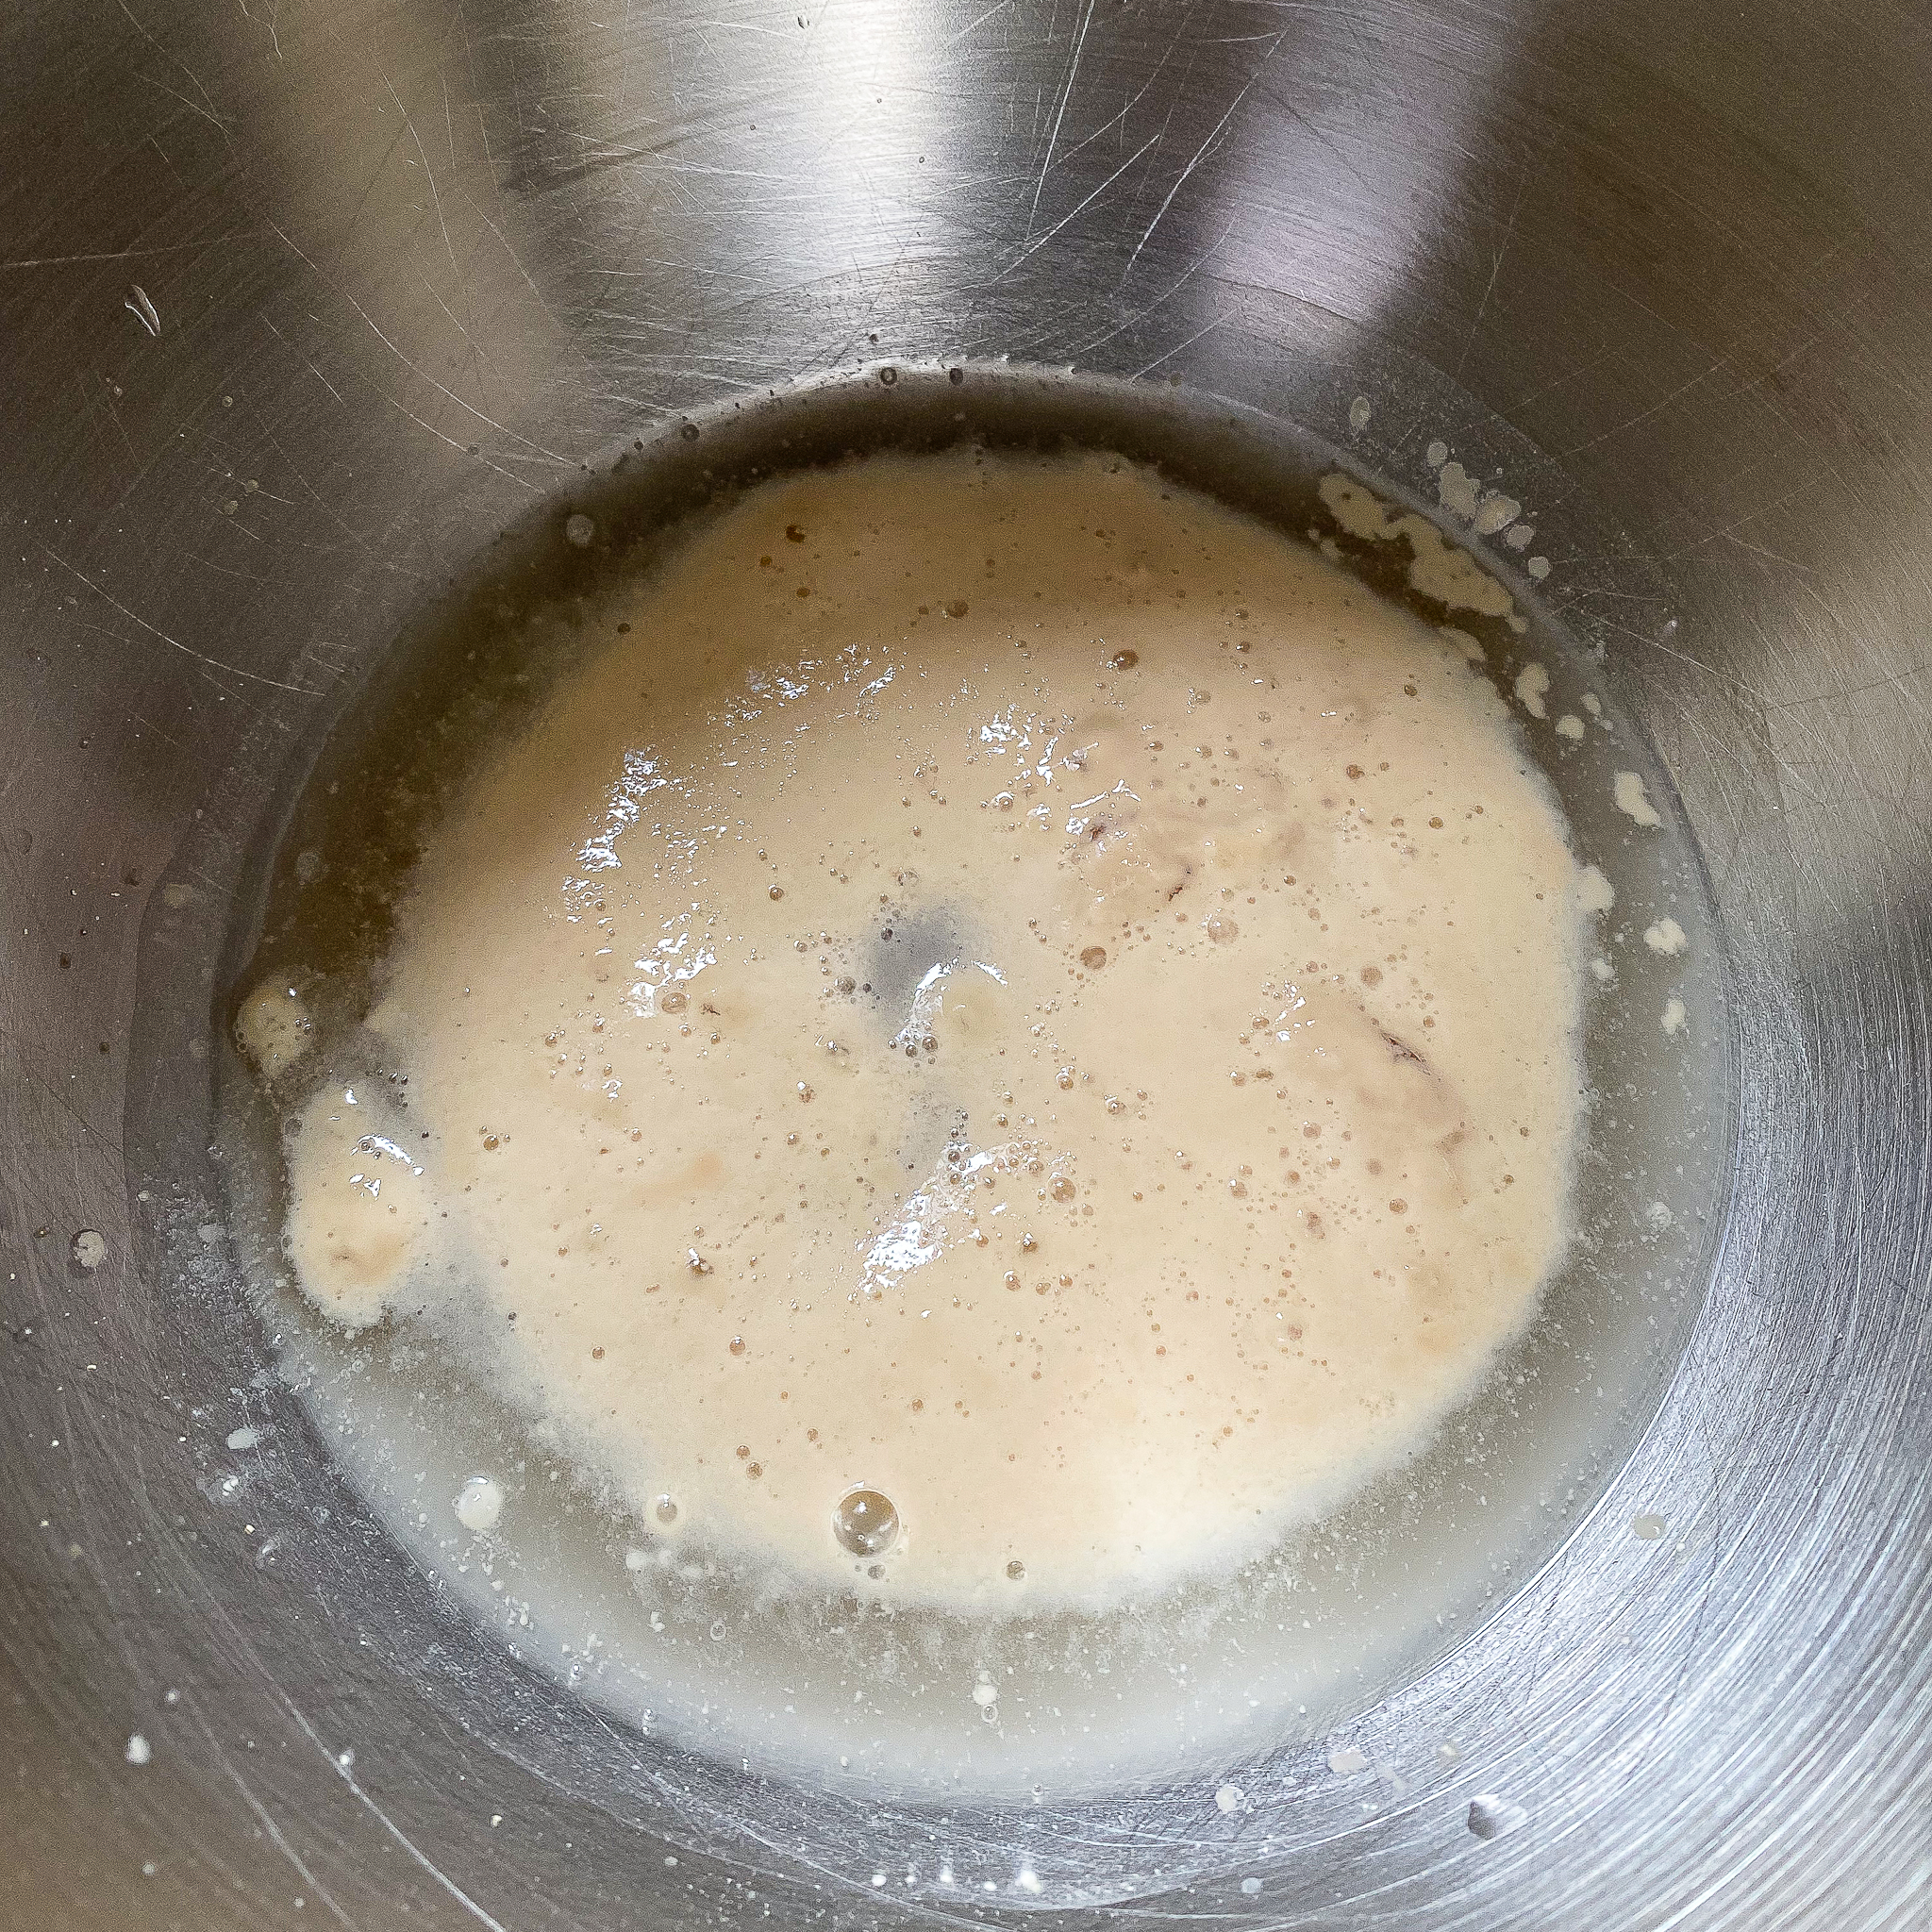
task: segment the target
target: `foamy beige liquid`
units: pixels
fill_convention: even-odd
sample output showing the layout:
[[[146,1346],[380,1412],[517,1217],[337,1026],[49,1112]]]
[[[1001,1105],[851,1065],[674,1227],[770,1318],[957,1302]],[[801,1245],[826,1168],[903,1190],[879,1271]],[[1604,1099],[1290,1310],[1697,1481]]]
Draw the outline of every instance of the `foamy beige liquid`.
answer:
[[[1579,879],[1554,801],[1464,650],[1289,540],[1118,459],[987,458],[870,458],[758,488],[592,616],[616,636],[452,809],[422,862],[373,1024],[409,1081],[407,1124],[340,1083],[320,1089],[289,1143],[288,1247],[305,1292],[349,1327],[419,1311],[663,1534],[706,1537],[804,1582],[991,1609],[1119,1600],[1240,1562],[1417,1447],[1524,1323],[1564,1245],[1581,1101]],[[833,1533],[840,1499],[863,1485],[891,1499],[900,1527],[886,1553],[856,1557]]]

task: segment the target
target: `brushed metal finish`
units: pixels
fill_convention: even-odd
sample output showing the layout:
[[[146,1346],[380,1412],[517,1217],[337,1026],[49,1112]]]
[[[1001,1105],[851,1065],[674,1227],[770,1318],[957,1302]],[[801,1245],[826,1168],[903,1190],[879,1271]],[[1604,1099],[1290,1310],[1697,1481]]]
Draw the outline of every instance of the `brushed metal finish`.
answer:
[[[1011,1882],[953,1907],[882,1860],[883,1886],[799,1862],[777,1799],[633,1748],[500,1668],[384,1545],[266,1377],[269,1343],[194,1244],[190,1178],[208,1169],[201,1038],[232,895],[290,761],[423,599],[533,502],[692,412],[889,362],[912,370],[1008,357],[1287,414],[1412,487],[1429,438],[1480,453],[1541,509],[1556,602],[1596,642],[1666,758],[1706,852],[1730,958],[1740,1108],[1739,1190],[1710,1294],[1662,1415],[1598,1512],[1475,1641],[1348,1732],[1370,1770],[1291,1767],[1211,1874],[1111,1909],[1109,1921],[1412,1927],[1892,1927],[1932,1918],[1932,172],[1923,130],[1932,51],[1913,11],[1599,6],[973,0],[928,5],[512,0],[24,3],[0,30],[0,1926],[476,1926],[886,1925],[1028,1906]],[[1154,1791],[1024,1829],[1075,1865],[1194,1872],[1198,1791]],[[263,1443],[231,1451],[225,1434],[258,1408]]]

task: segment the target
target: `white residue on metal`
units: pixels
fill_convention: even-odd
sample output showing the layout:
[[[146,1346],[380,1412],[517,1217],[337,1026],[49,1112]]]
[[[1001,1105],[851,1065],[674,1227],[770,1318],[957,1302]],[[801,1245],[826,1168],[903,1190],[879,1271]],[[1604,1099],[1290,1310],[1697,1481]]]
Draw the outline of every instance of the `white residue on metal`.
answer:
[[[1444,508],[1464,521],[1470,523],[1477,535],[1493,535],[1507,528],[1521,514],[1521,502],[1499,491],[1485,491],[1479,482],[1459,462],[1446,461],[1438,470],[1438,495]]]

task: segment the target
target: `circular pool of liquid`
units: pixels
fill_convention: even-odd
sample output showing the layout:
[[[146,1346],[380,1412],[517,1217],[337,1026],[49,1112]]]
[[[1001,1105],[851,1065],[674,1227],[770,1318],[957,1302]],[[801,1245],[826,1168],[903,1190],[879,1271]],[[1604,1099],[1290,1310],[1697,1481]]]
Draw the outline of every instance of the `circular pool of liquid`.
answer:
[[[755,442],[676,508],[625,477],[521,533],[414,639],[323,752],[266,879],[258,939],[231,1000],[235,1216],[309,1410],[384,1523],[501,1643],[644,1733],[794,1777],[927,1797],[1032,1804],[1315,1736],[1452,1644],[1552,1549],[1650,1412],[1683,1326],[1724,1156],[1720,978],[1696,867],[1657,770],[1599,677],[1527,594],[1309,447],[1251,452],[1237,489],[1189,451],[1018,412],[880,454]]]

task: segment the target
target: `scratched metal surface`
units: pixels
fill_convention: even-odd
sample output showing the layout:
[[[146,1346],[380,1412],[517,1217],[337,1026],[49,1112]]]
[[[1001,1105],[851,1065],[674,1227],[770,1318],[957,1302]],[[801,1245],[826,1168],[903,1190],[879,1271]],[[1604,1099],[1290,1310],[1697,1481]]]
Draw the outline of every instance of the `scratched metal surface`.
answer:
[[[1353,393],[1379,398],[1359,460],[1412,478],[1422,435],[1491,451],[1572,527],[1577,622],[1606,641],[1703,838],[1731,953],[1741,1106],[1740,1192],[1717,1277],[1665,1413],[1599,1514],[1476,1643],[1356,1729],[1371,1776],[1289,1778],[1270,1800],[1277,1844],[1234,1843],[1224,1872],[1111,1910],[1114,1921],[1411,1927],[1879,1927],[1932,1924],[1932,276],[1931,47],[1912,10],[1512,4],[784,0],[22,0],[0,28],[0,1927],[875,1925],[972,1915],[802,1863],[780,1804],[745,1836],[708,1823],[703,1788],[563,1720],[421,1597],[292,1426],[240,1456],[222,1438],[269,1351],[238,1302],[182,1287],[175,1201],[136,1189],[208,1165],[199,1037],[226,902],[277,778],[422,596],[532,502],[679,413],[863,364],[1016,357],[1278,408],[1341,439]],[[1090,1868],[1191,1837],[1180,1797],[1152,1791],[1063,1856]],[[1461,1764],[1418,1763],[1416,1710],[1456,1713]],[[1485,1840],[1467,1823],[1485,1793],[1522,1808],[1516,1828]],[[1626,566],[1670,592],[1615,598]],[[1629,1538],[1635,1510],[1669,1520],[1656,1542]],[[73,1258],[79,1229],[105,1238],[98,1268]]]

